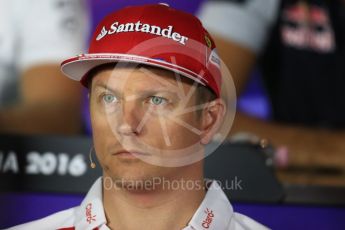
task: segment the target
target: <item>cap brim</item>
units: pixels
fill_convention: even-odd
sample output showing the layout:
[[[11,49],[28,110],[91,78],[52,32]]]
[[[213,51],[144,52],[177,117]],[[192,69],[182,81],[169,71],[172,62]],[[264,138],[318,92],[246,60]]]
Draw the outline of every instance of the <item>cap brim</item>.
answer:
[[[61,65],[61,71],[68,77],[73,80],[82,81],[84,77],[88,74],[88,72],[94,68],[103,64],[123,62],[132,63],[142,64],[157,67],[175,72],[191,79],[203,85],[207,85],[207,81],[199,75],[187,69],[177,65],[157,59],[154,59],[141,56],[121,54],[107,54],[100,53],[96,54],[84,54],[65,60]]]

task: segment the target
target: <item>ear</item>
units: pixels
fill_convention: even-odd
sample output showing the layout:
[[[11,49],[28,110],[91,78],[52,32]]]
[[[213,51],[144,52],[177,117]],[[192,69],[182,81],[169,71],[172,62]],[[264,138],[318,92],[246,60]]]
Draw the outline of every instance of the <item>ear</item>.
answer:
[[[219,98],[207,103],[202,112],[201,123],[201,144],[207,145],[212,139],[215,134],[219,129],[224,119],[226,108],[224,101]]]

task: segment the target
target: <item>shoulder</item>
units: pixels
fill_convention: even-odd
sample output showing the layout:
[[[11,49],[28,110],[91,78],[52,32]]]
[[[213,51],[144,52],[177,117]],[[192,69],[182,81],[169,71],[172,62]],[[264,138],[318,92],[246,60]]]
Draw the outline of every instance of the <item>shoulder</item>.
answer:
[[[252,219],[242,214],[235,212],[233,207],[230,202],[227,196],[224,192],[222,188],[221,184],[214,180],[206,179],[205,183],[208,190],[204,199],[195,215],[193,217],[191,221],[194,225],[195,229],[200,229],[200,223],[205,223],[205,213],[208,214],[206,220],[207,227],[211,227],[208,229],[217,229],[240,230],[267,230],[268,228]]]
[[[208,0],[202,4],[197,14],[206,28],[212,33],[214,33],[232,41],[240,44],[253,51],[258,52],[262,49],[269,33],[271,27],[276,22],[280,1],[278,0],[232,0],[224,1]]]
[[[32,229],[39,230],[54,229],[67,228],[73,226],[74,221],[75,217],[75,213],[78,207],[74,207],[74,208],[67,209],[50,215],[41,219],[40,219],[13,227],[7,230],[23,230]]]

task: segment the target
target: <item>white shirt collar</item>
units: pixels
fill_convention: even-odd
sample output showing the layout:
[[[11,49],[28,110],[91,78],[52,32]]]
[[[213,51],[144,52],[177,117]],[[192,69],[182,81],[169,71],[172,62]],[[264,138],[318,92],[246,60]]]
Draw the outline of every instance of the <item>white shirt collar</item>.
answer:
[[[228,229],[233,213],[233,209],[225,194],[216,181],[206,181],[206,184],[210,184],[208,190],[204,199],[189,223],[183,230],[202,230],[206,229],[213,230],[223,230]],[[107,223],[104,211],[102,189],[102,176],[96,180],[76,212],[76,216],[74,225],[77,230],[91,230],[97,228],[101,230],[109,230],[105,223]]]
[[[223,230],[228,229],[233,212],[233,209],[228,199],[223,191],[219,185],[216,181],[211,181],[206,181],[206,185],[208,185],[208,190],[204,199],[194,215],[186,228],[182,230],[202,230],[206,229],[213,230]]]
[[[76,212],[76,216],[74,225],[77,230],[91,230],[96,228],[101,229],[110,229],[106,225],[107,221],[106,220],[103,204],[102,183],[102,177],[99,177],[93,185],[79,207]]]

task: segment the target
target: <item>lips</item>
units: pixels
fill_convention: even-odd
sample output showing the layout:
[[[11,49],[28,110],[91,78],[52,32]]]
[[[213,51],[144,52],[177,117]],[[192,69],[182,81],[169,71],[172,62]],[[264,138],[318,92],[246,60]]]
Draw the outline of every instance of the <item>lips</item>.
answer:
[[[120,150],[118,151],[111,155],[114,155],[112,156],[125,157],[135,157],[146,156],[151,155],[140,151],[134,150]]]

